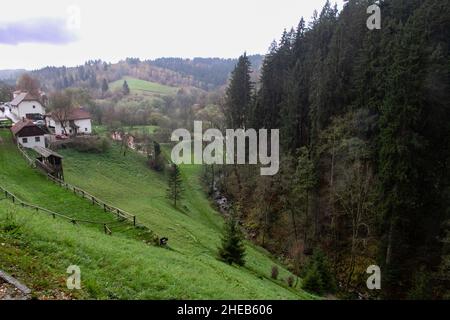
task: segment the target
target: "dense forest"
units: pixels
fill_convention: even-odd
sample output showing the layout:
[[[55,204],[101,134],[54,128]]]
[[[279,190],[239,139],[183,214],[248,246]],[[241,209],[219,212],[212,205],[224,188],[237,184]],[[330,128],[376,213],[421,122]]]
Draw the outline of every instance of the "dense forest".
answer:
[[[450,298],[450,237],[450,6],[448,1],[434,0],[393,0],[377,1],[381,11],[381,30],[371,30],[366,26],[368,6],[375,1],[349,0],[340,12],[328,2],[308,25],[302,19],[296,29],[284,31],[280,41],[273,43],[263,63],[260,84],[251,82],[251,63],[245,54],[239,59],[228,88],[224,107],[228,128],[280,128],[282,157],[280,173],[272,177],[258,175],[260,170],[247,166],[205,167],[205,176],[218,180],[218,189],[233,199],[240,212],[240,220],[250,238],[286,260],[299,275],[317,252],[324,252],[338,285],[339,291],[351,297],[362,296],[392,298]],[[367,290],[367,267],[378,264],[382,271],[381,290]]]
[[[228,78],[236,63],[236,59],[206,58],[183,59],[181,58],[160,58],[155,60],[151,61],[153,65],[181,73],[185,75],[193,76],[197,80],[207,85],[202,88],[204,89],[209,89],[222,86],[227,83]],[[255,76],[259,75],[259,73],[262,63],[264,57],[261,55],[253,55],[248,57],[252,65]]]

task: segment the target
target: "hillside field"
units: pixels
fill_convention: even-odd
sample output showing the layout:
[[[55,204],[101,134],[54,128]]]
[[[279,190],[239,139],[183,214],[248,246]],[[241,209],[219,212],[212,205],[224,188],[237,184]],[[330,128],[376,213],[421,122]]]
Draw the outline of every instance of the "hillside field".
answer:
[[[75,226],[65,221],[13,205],[9,200],[0,199],[0,269],[13,274],[33,289],[38,297],[55,296],[61,294],[76,298],[149,299],[314,299],[315,297],[299,289],[300,280],[295,288],[288,288],[285,280],[289,273],[264,250],[247,243],[246,267],[230,266],[216,259],[216,254],[220,239],[223,219],[211,206],[199,183],[199,167],[191,166],[181,168],[186,191],[181,209],[175,209],[165,197],[166,177],[147,168],[143,156],[130,152],[124,157],[120,154],[118,146],[114,145],[106,154],[89,154],[63,149],[65,176],[67,181],[118,207],[137,215],[139,221],[160,236],[169,237],[168,249],[145,244],[136,232],[127,228],[117,228],[110,237],[97,228],[83,225]],[[24,200],[71,216],[102,220],[114,218],[88,202],[53,184],[42,175],[28,166],[13,145],[8,131],[0,129],[0,184]],[[80,266],[82,274],[82,290],[69,292],[65,287],[66,268],[72,264]],[[8,224],[7,216],[13,216],[19,227],[17,232],[6,232],[3,227]],[[279,280],[269,278],[272,265],[277,265],[280,270]]]
[[[126,80],[130,89],[130,94],[140,94],[155,95],[153,94],[166,95],[174,94],[177,92],[178,88],[165,85],[159,83],[142,80],[135,78],[126,76],[119,80],[113,82],[109,84],[110,89],[119,89],[123,87],[124,80]]]

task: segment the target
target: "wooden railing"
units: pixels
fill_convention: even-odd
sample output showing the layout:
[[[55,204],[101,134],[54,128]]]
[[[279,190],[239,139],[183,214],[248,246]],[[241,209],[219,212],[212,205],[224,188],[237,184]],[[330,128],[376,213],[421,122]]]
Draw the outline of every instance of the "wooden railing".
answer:
[[[11,200],[15,204],[19,205],[25,208],[29,208],[35,210],[37,212],[41,212],[46,213],[50,215],[54,218],[58,217],[68,221],[75,225],[81,223],[91,224],[96,225],[103,225],[103,229],[106,234],[111,235],[112,233],[110,227],[119,223],[117,222],[106,222],[94,221],[83,219],[79,219],[75,218],[59,213],[53,211],[39,206],[28,203],[22,200],[15,195],[4,188],[4,187],[0,186],[0,191],[5,197],[7,199]],[[123,222],[118,222],[121,223]]]
[[[75,194],[80,196],[84,199],[86,199],[92,203],[92,205],[97,205],[101,207],[104,211],[112,213],[117,216],[117,218],[122,220],[126,220],[130,222],[135,226],[137,225],[137,221],[136,216],[116,207],[113,206],[101,200],[80,188],[71,185],[62,180],[59,179],[49,174],[47,176],[50,180],[64,188],[71,191]]]
[[[23,149],[20,145],[21,144],[17,144],[18,149],[20,153],[28,163],[31,167],[36,168],[35,160],[32,159]]]
[[[93,205],[97,205],[103,208],[104,212],[109,212],[114,214],[121,221],[127,221],[132,223],[134,227],[138,226],[137,220],[136,216],[121,209],[113,206],[101,200],[82,189],[75,186],[69,184],[62,180],[55,177],[47,172],[42,167],[44,164],[38,160],[33,160],[23,149],[18,143],[17,145],[18,149],[21,154],[29,164],[33,168],[37,168],[39,172],[44,173],[47,177],[50,180],[64,188],[71,191],[75,194],[80,196],[85,199],[89,200]],[[72,220],[72,218],[52,212],[49,210],[28,204],[22,201],[19,202],[24,206],[32,207],[38,210],[41,210],[48,213],[55,214],[54,216],[58,216]],[[8,193],[12,197],[13,201],[18,198],[12,194],[8,192],[4,189],[0,187],[1,191]],[[111,234],[111,230],[107,227],[105,223],[100,224],[104,224],[104,229],[106,234]],[[77,220],[76,221],[82,222],[93,223],[89,221]],[[139,227],[143,227],[142,225]]]

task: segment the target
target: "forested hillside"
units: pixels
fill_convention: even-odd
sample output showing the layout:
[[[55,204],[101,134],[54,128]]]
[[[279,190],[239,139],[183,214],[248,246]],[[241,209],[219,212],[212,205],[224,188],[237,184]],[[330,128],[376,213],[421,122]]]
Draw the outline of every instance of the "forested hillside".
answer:
[[[59,67],[49,66],[38,70],[34,70],[31,74],[39,80],[46,91],[60,90],[72,87],[79,87],[94,90],[101,90],[103,78],[108,82],[112,82],[128,76],[172,86],[191,86],[206,90],[213,90],[226,85],[230,74],[236,63],[237,59],[205,58],[184,59],[180,58],[161,58],[153,60],[141,60],[137,58],[127,58],[117,63],[110,63],[100,60],[90,60],[81,65],[74,67]],[[26,70],[0,70],[0,78],[12,83]],[[254,55],[250,58],[254,67],[254,79],[258,77],[263,58],[261,55]]]
[[[153,65],[178,72],[184,75],[188,75],[206,85],[205,90],[209,87],[219,87],[227,83],[228,78],[236,63],[236,59],[204,58],[185,59],[179,58],[161,58],[150,61]],[[255,78],[258,76],[262,63],[264,57],[261,55],[253,55],[248,57],[252,64]]]
[[[355,292],[387,298],[449,298],[449,252],[444,240],[449,231],[450,179],[450,8],[448,1],[432,0],[386,0],[380,2],[382,25],[380,30],[369,30],[366,25],[367,7],[375,1],[348,0],[341,13],[328,2],[308,25],[302,19],[296,29],[285,31],[280,41],[273,44],[264,61],[258,90],[250,80],[250,62],[245,55],[240,58],[227,93],[226,113],[229,127],[281,129],[281,172],[273,177],[260,177],[259,171],[248,167],[222,168],[221,182],[223,191],[234,199],[241,207],[241,220],[256,242],[290,261],[299,273],[312,253],[320,249],[324,250],[331,264],[340,289],[353,297]],[[371,264],[380,266],[383,278],[381,291],[369,291],[366,287],[366,270]]]

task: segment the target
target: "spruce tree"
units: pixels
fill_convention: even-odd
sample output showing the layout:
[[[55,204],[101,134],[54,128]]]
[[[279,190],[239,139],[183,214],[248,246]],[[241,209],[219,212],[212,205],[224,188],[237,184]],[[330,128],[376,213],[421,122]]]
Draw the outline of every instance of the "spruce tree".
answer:
[[[173,201],[174,206],[177,207],[177,205],[181,199],[182,197],[182,193],[184,189],[182,185],[182,181],[181,174],[179,168],[176,164],[172,164],[171,169],[169,172],[168,186],[167,195],[168,198]]]
[[[130,93],[130,89],[126,80],[125,79],[122,87],[122,90],[124,94],[124,95],[128,95]]]
[[[230,83],[226,93],[225,112],[228,128],[245,128],[246,121],[252,101],[252,97],[253,85],[251,81],[251,64],[245,52],[244,55],[240,56],[237,64],[232,73]]]
[[[219,251],[219,258],[223,261],[231,265],[233,263],[242,266],[245,264],[244,255],[245,257],[245,247],[243,241],[243,234],[240,228],[238,220],[237,220],[235,211],[233,210],[231,215],[228,218],[224,226],[224,229],[221,248],[220,246]]]
[[[108,91],[109,88],[107,80],[104,78],[102,82],[102,87],[101,87],[103,95],[106,91]]]

